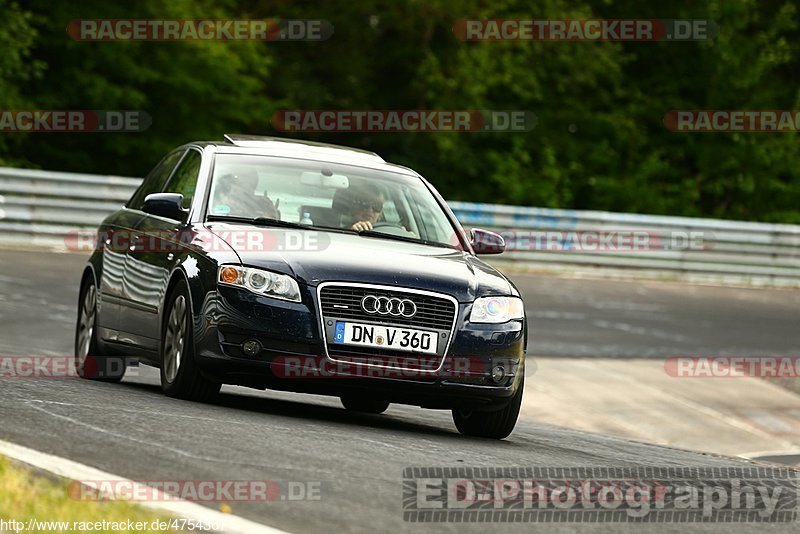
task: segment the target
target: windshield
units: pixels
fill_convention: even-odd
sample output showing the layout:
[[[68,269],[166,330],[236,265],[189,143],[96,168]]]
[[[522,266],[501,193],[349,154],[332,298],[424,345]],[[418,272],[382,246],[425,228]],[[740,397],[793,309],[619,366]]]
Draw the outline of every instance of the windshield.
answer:
[[[363,232],[375,237],[398,238],[451,247],[458,245],[455,230],[432,194],[421,180],[412,176],[352,166],[315,161],[232,154],[220,154],[216,156],[207,213],[215,219],[222,217],[267,218],[313,227]]]

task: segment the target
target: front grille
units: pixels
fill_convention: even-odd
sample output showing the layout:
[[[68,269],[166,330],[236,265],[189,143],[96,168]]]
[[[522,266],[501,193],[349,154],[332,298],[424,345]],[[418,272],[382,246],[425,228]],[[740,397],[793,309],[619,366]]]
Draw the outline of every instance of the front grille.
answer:
[[[342,286],[324,286],[320,292],[320,297],[323,317],[334,317],[342,319],[349,319],[379,324],[388,324],[422,328],[426,329],[451,330],[456,310],[453,302],[444,298],[407,292],[377,289],[368,287]],[[368,295],[373,295],[377,297],[388,297],[407,298],[414,302],[418,308],[416,314],[410,318],[387,316],[366,313],[361,306],[361,300]]]
[[[319,294],[329,357],[337,361],[350,362],[369,366],[374,365],[411,370],[433,371],[439,368],[444,359],[451,335],[457,308],[454,301],[444,297],[399,290],[340,284],[322,287]],[[333,339],[335,324],[339,321],[351,321],[372,324],[421,329],[436,332],[437,338],[437,350],[435,354],[427,354],[376,347],[368,347],[349,344],[334,344],[329,341]],[[391,298],[410,299],[417,307],[417,313],[411,318],[366,313],[361,306],[361,300],[368,295]]]

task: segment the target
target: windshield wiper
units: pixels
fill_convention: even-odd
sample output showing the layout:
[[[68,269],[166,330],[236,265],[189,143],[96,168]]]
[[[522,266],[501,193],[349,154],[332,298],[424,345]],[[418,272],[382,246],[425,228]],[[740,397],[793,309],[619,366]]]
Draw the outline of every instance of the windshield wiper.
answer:
[[[264,217],[258,217],[253,219],[254,223],[259,225],[292,228],[307,229],[311,228],[311,225],[297,223]]]
[[[209,215],[206,220],[213,221],[225,221],[249,224],[260,226],[267,226],[291,228],[306,229],[310,229],[312,226],[265,217],[260,217],[252,218],[236,216],[216,215]]]
[[[325,226],[303,224],[264,217],[259,217],[253,218],[237,216],[215,215],[207,215],[207,221],[218,221],[242,223],[247,224],[251,224],[259,226],[293,228],[297,229],[325,231],[343,233],[356,233],[352,230]]]
[[[428,245],[431,246],[452,248],[456,249],[458,248],[449,244],[426,240],[409,236],[403,236],[385,233],[373,230],[358,231],[358,235],[369,237],[373,237],[397,240],[411,243]]]

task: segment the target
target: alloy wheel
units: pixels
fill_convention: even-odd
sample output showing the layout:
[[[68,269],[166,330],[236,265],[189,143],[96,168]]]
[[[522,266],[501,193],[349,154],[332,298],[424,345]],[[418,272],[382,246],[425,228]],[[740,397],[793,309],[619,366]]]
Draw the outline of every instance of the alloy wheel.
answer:
[[[178,295],[173,303],[168,320],[165,338],[164,361],[163,363],[166,381],[170,383],[174,382],[180,369],[186,338],[186,298],[182,295]]]
[[[87,288],[82,302],[79,319],[75,359],[76,368],[83,369],[90,351],[94,334],[94,330],[96,315],[96,290],[94,284],[90,284]]]

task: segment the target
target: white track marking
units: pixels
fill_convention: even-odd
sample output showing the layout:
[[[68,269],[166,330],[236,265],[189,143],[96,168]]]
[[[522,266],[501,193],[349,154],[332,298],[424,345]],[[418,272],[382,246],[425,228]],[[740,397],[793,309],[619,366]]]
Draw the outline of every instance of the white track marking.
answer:
[[[154,488],[141,488],[154,496],[154,501],[135,501],[138,505],[167,513],[175,517],[191,519],[208,524],[223,525],[223,533],[238,534],[288,534],[284,531],[266,526],[237,516],[223,513],[200,505],[196,503],[170,498],[169,502],[161,499],[161,492]],[[74,480],[86,480],[99,481],[106,480],[124,483],[138,491],[141,485],[135,482],[68,459],[44,453],[6,441],[0,440],[0,454],[59,476]]]

